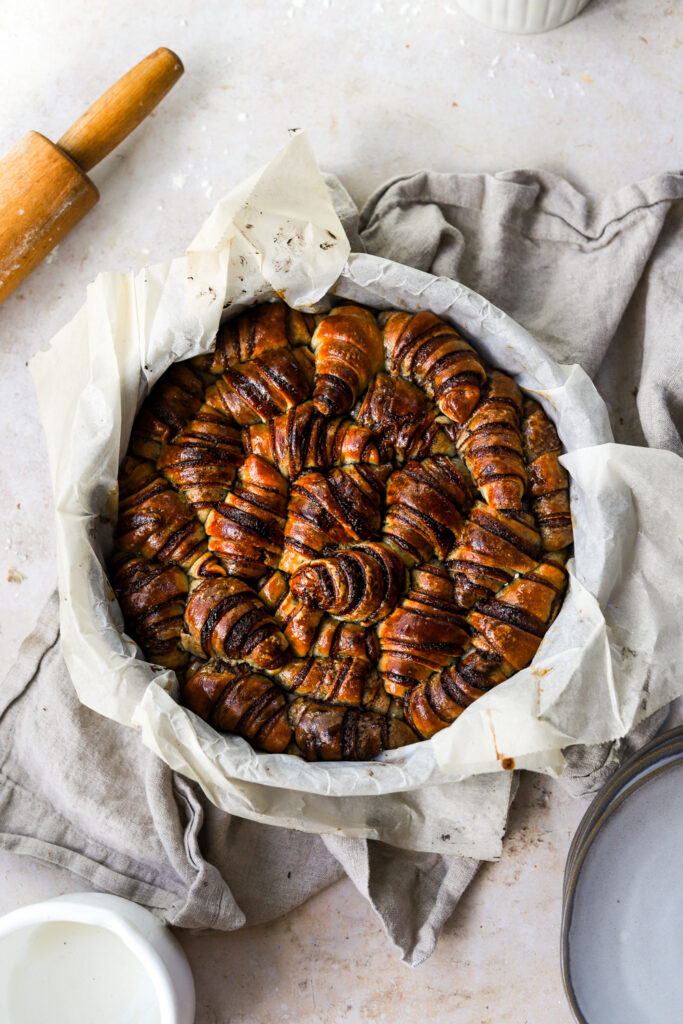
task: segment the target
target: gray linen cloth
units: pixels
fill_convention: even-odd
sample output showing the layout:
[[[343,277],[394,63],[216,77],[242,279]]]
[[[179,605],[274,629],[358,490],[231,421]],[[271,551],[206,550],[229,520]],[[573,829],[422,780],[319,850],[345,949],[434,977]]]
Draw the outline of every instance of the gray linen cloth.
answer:
[[[193,783],[178,775],[141,744],[138,734],[87,709],[77,699],[59,650],[57,600],[52,598],[0,689],[0,847],[67,867],[89,885],[138,901],[175,926],[229,930],[266,921],[290,910],[346,873],[368,900],[407,964],[418,965],[431,954],[442,927],[477,869],[477,861],[397,850],[378,842],[300,833],[237,818],[215,809]],[[366,251],[461,281],[483,294],[529,329],[559,362],[579,362],[591,374],[609,407],[616,441],[683,451],[679,430],[683,406],[683,174],[667,174],[627,188],[595,205],[555,175],[516,170],[494,176],[421,173],[397,179],[375,192],[360,214],[336,178],[328,181],[354,249]],[[667,716],[664,708],[622,741],[593,748],[571,748],[564,783],[576,794],[598,789],[622,759],[653,735]]]

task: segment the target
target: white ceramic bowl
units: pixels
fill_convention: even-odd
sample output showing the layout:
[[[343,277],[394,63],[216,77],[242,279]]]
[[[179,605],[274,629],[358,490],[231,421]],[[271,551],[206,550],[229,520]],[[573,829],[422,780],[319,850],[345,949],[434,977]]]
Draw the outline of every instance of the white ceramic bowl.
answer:
[[[459,6],[471,16],[492,28],[511,33],[536,33],[548,31],[572,19],[586,7],[590,0],[457,0]]]
[[[13,933],[34,931],[42,925],[60,923],[95,926],[113,933],[136,958],[153,988],[157,1003],[154,1009],[153,1019],[161,1024],[193,1024],[195,1015],[195,993],[193,977],[184,952],[170,930],[147,910],[130,901],[106,894],[92,893],[76,893],[54,898],[47,901],[22,907],[0,918],[0,943]],[[3,1020],[3,1024],[14,1024],[10,1021]]]

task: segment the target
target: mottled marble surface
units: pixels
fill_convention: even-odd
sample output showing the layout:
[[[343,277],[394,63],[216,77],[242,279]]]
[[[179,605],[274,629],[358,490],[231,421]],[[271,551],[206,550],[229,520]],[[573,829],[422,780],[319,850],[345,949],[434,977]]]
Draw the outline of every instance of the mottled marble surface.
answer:
[[[148,51],[167,44],[182,56],[187,73],[151,119],[91,174],[103,196],[97,208],[1,309],[0,367],[3,457],[0,461],[0,640],[9,659],[37,616],[55,581],[51,496],[43,441],[26,362],[79,309],[86,284],[101,270],[137,268],[179,254],[220,195],[267,160],[285,142],[287,128],[307,127],[322,167],[337,172],[359,204],[388,177],[422,168],[469,171],[538,167],[558,172],[594,198],[660,171],[682,167],[683,10],[678,0],[594,0],[577,20],[543,37],[504,36],[474,23],[450,0],[287,0],[275,2],[121,0],[112,7],[94,0],[13,0],[4,12],[0,46],[0,81],[4,100],[0,152],[31,127],[56,140],[89,102]],[[447,928],[433,958],[416,972],[402,966],[373,915],[349,882],[341,882],[280,922],[233,934],[181,935],[198,983],[198,1024],[284,1020],[311,1022],[437,1021],[458,1024],[568,1024],[571,1017],[562,997],[558,952],[562,872],[566,850],[584,807],[546,778],[523,779],[502,861],[484,866]],[[78,887],[77,881],[59,869],[1,854],[0,911]]]

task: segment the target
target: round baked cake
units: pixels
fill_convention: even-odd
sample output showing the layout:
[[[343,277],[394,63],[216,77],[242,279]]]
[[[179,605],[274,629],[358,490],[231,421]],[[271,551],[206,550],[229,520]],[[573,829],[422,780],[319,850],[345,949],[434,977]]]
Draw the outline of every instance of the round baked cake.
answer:
[[[429,312],[373,312],[357,305],[341,305],[322,315],[303,314],[279,302],[260,304],[220,327],[214,352],[172,366],[153,389],[137,416],[119,479],[119,517],[111,574],[127,629],[150,661],[177,671],[183,703],[220,731],[238,733],[259,750],[300,754],[311,760],[361,760],[430,737],[453,722],[475,699],[529,664],[563,600],[567,577],[564,565],[572,536],[567,474],[557,461],[562,449],[555,428],[538,403],[525,396],[510,377],[488,366],[455,328]]]

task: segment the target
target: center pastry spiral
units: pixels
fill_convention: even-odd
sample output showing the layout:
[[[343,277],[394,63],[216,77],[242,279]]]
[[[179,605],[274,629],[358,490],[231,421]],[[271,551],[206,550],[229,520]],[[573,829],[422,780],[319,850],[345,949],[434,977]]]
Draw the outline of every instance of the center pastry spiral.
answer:
[[[171,367],[148,396],[137,417],[119,479],[119,513],[110,571],[127,630],[149,660],[177,671],[185,705],[220,730],[240,734],[259,750],[299,754],[311,759],[370,759],[379,753],[427,738],[454,721],[475,699],[529,664],[562,603],[567,577],[564,565],[572,536],[567,475],[557,459],[562,450],[555,428],[538,403],[523,395],[511,378],[487,365],[456,329],[429,312],[373,312],[357,305],[341,305],[324,314],[301,314],[277,301],[256,306],[221,326],[213,352]]]

